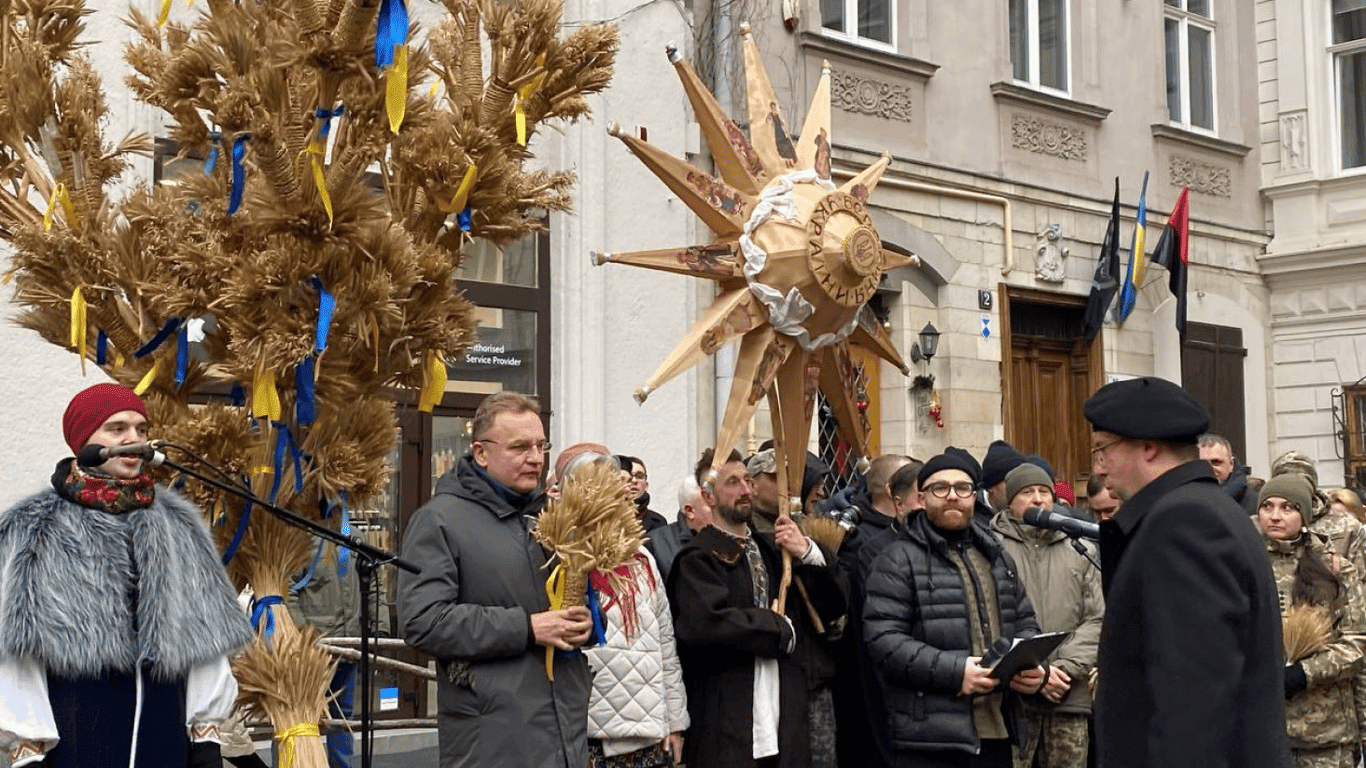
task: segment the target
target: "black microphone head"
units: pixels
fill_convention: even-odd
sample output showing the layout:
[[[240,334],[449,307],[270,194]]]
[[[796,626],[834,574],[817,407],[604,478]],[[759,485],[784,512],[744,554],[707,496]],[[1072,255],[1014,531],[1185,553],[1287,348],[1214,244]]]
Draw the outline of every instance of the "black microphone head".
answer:
[[[1023,514],[1023,519],[1027,524],[1039,527],[1047,527],[1047,523],[1052,515],[1051,511],[1036,506],[1027,508]]]
[[[108,459],[103,454],[106,447],[93,443],[85,446],[79,451],[76,457],[76,462],[79,467],[97,467],[104,464]]]

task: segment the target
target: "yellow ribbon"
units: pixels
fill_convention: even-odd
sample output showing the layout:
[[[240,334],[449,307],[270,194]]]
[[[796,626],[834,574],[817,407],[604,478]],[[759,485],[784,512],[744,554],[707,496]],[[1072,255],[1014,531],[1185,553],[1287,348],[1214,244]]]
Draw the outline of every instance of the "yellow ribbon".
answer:
[[[152,367],[134,388],[134,393],[140,396],[144,394],[157,377],[161,366],[161,358],[156,358]]]
[[[438,199],[438,205],[445,214],[458,213],[465,208],[470,193],[478,175],[477,165],[472,164],[467,167],[461,182],[448,205],[442,204]]]
[[[372,335],[373,341],[372,346],[374,350],[374,359],[373,372],[378,374],[379,370],[380,355],[379,348],[379,335],[378,319],[374,312],[370,312],[369,317],[372,330]]]
[[[68,227],[75,223],[75,212],[68,191],[63,183],[58,183],[54,188],[49,200],[48,206],[43,219],[44,231],[51,231],[55,210],[58,203],[62,205]]]
[[[315,145],[308,150],[312,156],[312,171],[317,190],[329,218],[329,228],[333,223],[333,209],[329,193],[326,186],[322,163],[323,150]]]
[[[423,412],[431,412],[443,397],[448,379],[446,366],[443,357],[431,349],[425,353],[424,366],[424,382],[419,401],[419,410]]]
[[[71,345],[77,352],[80,357],[82,377],[86,372],[87,330],[87,305],[82,294],[83,284],[78,284],[72,294],[70,301],[70,337]]]
[[[0,283],[9,284],[13,279],[18,269],[17,265],[6,271],[0,281]]]
[[[281,406],[275,384],[275,375],[273,370],[266,369],[263,363],[258,369],[256,380],[253,385],[252,400],[252,412],[254,417],[259,418],[266,417],[273,421],[278,421],[281,417]]]
[[[517,137],[519,144],[525,146],[527,142],[527,120],[525,112],[525,102],[538,91],[546,77],[547,72],[543,72],[518,89],[518,96],[515,109],[515,116],[517,132]],[[545,54],[541,53],[536,60],[537,66],[543,66],[545,61]]]
[[[292,740],[299,737],[317,737],[321,734],[316,723],[300,723],[279,731],[275,737],[276,740],[282,742],[282,748],[280,754],[280,768],[292,768],[295,755],[295,748]]]
[[[157,27],[163,27],[167,23],[172,5],[172,0],[162,0],[161,8],[157,20]]]
[[[557,563],[546,582],[545,588],[549,604],[550,610],[558,610],[563,606],[566,577],[566,573],[562,563]],[[546,671],[549,680],[553,682],[554,678],[553,671],[553,656],[555,648],[551,646],[546,646]]]
[[[392,132],[397,133],[404,119],[406,108],[408,69],[408,53],[406,45],[395,45],[394,50],[394,59],[392,67],[388,71],[386,82],[386,107]]]

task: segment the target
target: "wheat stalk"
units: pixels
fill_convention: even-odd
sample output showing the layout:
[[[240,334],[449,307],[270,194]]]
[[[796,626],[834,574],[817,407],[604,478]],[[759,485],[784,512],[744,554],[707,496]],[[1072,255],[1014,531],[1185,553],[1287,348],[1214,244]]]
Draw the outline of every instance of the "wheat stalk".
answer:
[[[566,576],[565,606],[582,605],[586,594],[585,582],[588,573],[596,569],[611,581],[614,589],[627,587],[622,577],[612,571],[618,566],[628,563],[644,542],[644,534],[636,515],[635,505],[628,499],[620,471],[607,462],[584,464],[561,483],[562,489],[560,499],[552,499],[540,515],[532,532],[537,541],[555,557]]]
[[[1318,606],[1306,604],[1295,604],[1285,611],[1282,621],[1286,663],[1295,664],[1325,648],[1332,637],[1332,620],[1327,610]]]

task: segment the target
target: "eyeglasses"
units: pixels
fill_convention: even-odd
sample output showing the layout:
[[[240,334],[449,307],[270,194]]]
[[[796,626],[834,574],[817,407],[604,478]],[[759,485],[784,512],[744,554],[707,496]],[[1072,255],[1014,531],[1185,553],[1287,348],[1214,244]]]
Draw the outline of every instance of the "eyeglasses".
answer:
[[[501,443],[497,441],[485,439],[475,441],[481,443],[489,443],[503,447],[511,454],[524,456],[535,453],[545,454],[549,453],[552,447],[552,443],[546,440],[532,441],[518,441],[510,443]]]
[[[969,498],[975,493],[975,487],[972,483],[936,483],[927,487],[925,491],[937,498],[941,499],[945,499],[949,497],[950,491],[959,498]]]
[[[1102,463],[1106,462],[1108,449],[1123,441],[1127,438],[1118,438],[1102,445],[1091,448],[1093,458],[1093,462]]]

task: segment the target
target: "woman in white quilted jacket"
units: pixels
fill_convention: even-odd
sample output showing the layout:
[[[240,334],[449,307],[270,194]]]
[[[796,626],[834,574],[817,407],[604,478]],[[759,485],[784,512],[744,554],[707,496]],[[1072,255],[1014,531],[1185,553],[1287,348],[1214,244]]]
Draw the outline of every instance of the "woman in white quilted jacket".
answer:
[[[681,760],[684,732],[689,724],[686,696],[675,646],[671,614],[664,585],[653,557],[642,545],[629,564],[620,566],[610,575],[596,570],[589,575],[602,620],[600,630],[605,642],[584,649],[592,670],[593,682],[588,715],[590,768],[665,768]],[[571,480],[575,471],[584,465],[601,462],[616,463],[613,457],[590,452],[576,457],[567,465],[562,482]]]

